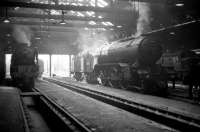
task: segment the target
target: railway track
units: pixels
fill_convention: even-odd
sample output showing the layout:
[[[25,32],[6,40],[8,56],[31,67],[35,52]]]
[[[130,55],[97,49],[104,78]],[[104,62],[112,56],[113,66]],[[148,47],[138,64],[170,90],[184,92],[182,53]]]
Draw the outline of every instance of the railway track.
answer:
[[[195,98],[189,98],[188,91],[187,89],[176,88],[174,89],[171,88],[169,91],[171,91],[168,93],[170,93],[168,97],[172,99],[181,101],[193,104],[199,105],[199,101],[194,99]]]
[[[22,99],[24,97],[33,97],[36,103],[38,108],[39,108],[42,115],[46,116],[47,120],[52,121],[49,124],[57,126],[54,129],[54,131],[60,130],[64,131],[75,132],[92,132],[90,129],[77,119],[70,113],[69,112],[65,110],[51,99],[41,91],[35,87],[34,92],[26,93],[22,93],[21,95]],[[27,111],[27,110],[25,103],[23,103],[23,107],[26,108],[25,111]],[[28,122],[27,124],[28,124],[32,124]],[[27,113],[29,112],[25,112]],[[30,126],[32,125],[28,125]],[[28,130],[27,132],[29,132]],[[44,112],[41,112],[42,111]]]
[[[71,90],[85,95],[101,101],[103,102],[122,109],[129,112],[139,115],[152,120],[168,126],[175,129],[182,131],[189,131],[187,130],[194,131],[199,131],[200,129],[200,121],[198,118],[192,117],[178,113],[169,111],[169,110],[151,106],[139,103],[125,99],[104,93],[89,89],[77,86],[72,85],[65,82],[54,79],[46,78],[43,79],[45,80],[54,83],[69,89]]]

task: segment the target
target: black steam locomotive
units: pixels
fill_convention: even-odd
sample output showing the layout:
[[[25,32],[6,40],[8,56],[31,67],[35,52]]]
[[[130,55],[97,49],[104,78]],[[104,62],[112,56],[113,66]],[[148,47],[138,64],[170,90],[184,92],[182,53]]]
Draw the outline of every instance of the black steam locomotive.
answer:
[[[81,80],[86,78],[87,82],[92,83],[98,83],[107,86],[122,88],[129,88],[133,89],[134,88],[139,89],[145,93],[158,95],[161,96],[165,96],[167,93],[167,78],[165,72],[162,68],[160,64],[158,64],[160,58],[162,54],[162,45],[161,40],[153,36],[150,37],[146,36],[141,36],[136,38],[129,38],[117,41],[110,44],[105,48],[101,48],[98,55],[93,56],[89,54],[75,56],[72,60],[71,72],[77,80]]]
[[[32,91],[32,89],[34,86],[34,80],[37,75],[38,71],[38,52],[36,48],[30,47],[29,47],[25,44],[18,44],[15,48],[12,54],[11,61],[10,71],[12,80],[14,85],[15,86],[19,88],[24,92]]]

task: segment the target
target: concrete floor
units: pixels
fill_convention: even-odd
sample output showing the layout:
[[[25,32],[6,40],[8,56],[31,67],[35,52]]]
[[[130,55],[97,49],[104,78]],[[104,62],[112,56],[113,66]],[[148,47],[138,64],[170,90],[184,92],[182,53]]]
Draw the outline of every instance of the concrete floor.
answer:
[[[166,126],[144,118],[130,113],[120,109],[85,96],[71,91],[57,85],[51,83],[41,82],[41,81],[36,83],[36,87],[44,92],[52,99],[60,105],[65,109],[70,112],[75,116],[81,121],[83,122],[93,130],[93,131],[98,132],[133,132],[137,131],[141,132],[142,131],[147,132],[174,131],[176,131]]]

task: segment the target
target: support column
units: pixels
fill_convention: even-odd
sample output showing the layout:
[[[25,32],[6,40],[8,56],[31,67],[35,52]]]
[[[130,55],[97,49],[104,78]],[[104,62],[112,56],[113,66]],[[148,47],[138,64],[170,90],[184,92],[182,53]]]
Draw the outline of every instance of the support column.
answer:
[[[49,75],[51,78],[52,74],[52,55],[50,53],[49,57],[50,63],[49,61],[50,64]]]
[[[69,55],[69,76],[71,79],[71,55]]]
[[[1,81],[5,79],[6,68],[5,67],[6,63],[5,65],[5,56],[4,52],[0,49],[0,84],[1,82]]]

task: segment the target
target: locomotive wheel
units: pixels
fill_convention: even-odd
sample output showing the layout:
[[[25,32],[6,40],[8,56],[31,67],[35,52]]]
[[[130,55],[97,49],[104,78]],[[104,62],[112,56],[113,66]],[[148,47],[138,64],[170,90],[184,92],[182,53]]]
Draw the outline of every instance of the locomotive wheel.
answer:
[[[113,87],[116,88],[121,88],[121,84],[120,81],[116,80],[114,81],[112,81]]]
[[[102,85],[105,86],[106,86],[107,82],[106,80],[102,79]]]
[[[165,82],[161,81],[157,81],[153,79],[144,79],[143,82],[143,87],[142,85],[143,89],[143,92],[146,94],[150,94],[154,95],[161,96],[163,97],[168,95],[166,83],[165,85]]]

